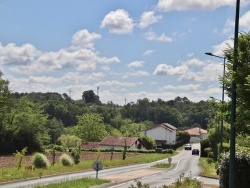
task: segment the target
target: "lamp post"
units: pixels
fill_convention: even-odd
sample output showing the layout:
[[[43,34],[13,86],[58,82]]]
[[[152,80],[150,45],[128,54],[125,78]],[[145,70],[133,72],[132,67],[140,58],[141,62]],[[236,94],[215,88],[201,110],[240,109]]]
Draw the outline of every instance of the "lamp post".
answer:
[[[236,111],[236,83],[234,79],[232,81],[231,97],[232,97],[231,105],[231,109],[230,128],[230,151],[229,170],[229,187],[231,188],[235,188],[235,131]],[[240,0],[236,0],[236,6],[235,23],[234,42],[234,54],[233,67],[233,71],[235,71],[237,70],[238,58],[238,40],[239,24],[239,20],[240,4]]]
[[[207,52],[204,54],[211,56],[213,56],[219,58],[223,60],[223,74],[222,79],[223,77],[222,88],[222,99],[221,101],[222,105],[222,109],[224,109],[224,93],[225,87],[224,83],[225,73],[225,65],[226,57],[218,56],[213,54],[209,52]],[[221,134],[220,140],[219,155],[221,154],[223,147],[223,130],[224,120],[222,116],[221,119],[221,123],[220,136]],[[211,97],[210,98],[217,100],[215,98]]]

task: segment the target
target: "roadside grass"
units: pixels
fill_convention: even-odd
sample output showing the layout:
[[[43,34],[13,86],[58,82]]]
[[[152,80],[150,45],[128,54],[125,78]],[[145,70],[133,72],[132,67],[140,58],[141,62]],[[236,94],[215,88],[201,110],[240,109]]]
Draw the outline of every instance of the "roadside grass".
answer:
[[[35,188],[66,188],[88,188],[93,186],[100,185],[105,183],[109,183],[111,181],[107,180],[100,179],[86,178],[81,178],[83,179],[76,180],[72,180],[64,182],[59,183],[55,183],[43,186],[36,186]]]
[[[69,173],[91,170],[92,170],[92,165],[95,160],[91,160],[81,161],[79,164],[71,166],[64,166],[60,163],[59,162],[55,163],[55,165],[48,168],[35,169],[35,170],[26,169],[23,167],[19,170],[15,167],[10,168],[6,168],[0,169],[0,182],[5,182],[9,181],[25,179],[32,178],[38,178],[43,176],[54,175]],[[177,153],[172,154],[168,154],[152,153],[129,158],[126,158],[126,160],[118,159],[117,158],[112,160],[106,159],[101,161],[103,164],[103,169],[105,169],[119,166],[123,166],[142,163],[147,163],[171,157]]]
[[[219,178],[219,174],[218,176],[216,173],[215,163],[208,164],[210,163],[207,162],[207,158],[201,157],[200,158],[199,165],[201,166],[203,170],[200,174],[200,176],[202,176],[214,178]]]
[[[151,167],[160,168],[170,168],[171,166],[171,164],[169,163],[161,163],[154,165]]]

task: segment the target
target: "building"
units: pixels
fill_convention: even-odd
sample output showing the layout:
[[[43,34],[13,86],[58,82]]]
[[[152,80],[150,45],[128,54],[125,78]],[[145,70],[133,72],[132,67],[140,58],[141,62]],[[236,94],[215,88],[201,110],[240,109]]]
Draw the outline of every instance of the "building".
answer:
[[[199,141],[203,140],[207,138],[207,131],[198,127],[194,127],[196,128],[192,128],[184,131],[186,134],[190,135],[190,143],[195,142],[201,142]]]
[[[164,144],[174,145],[176,142],[176,134],[177,128],[167,123],[162,123],[157,125],[156,125],[142,132],[145,135],[149,137],[151,137],[155,140],[157,147],[161,147]]]
[[[108,150],[113,148],[114,149],[119,150],[123,150],[126,142],[127,149],[133,150],[146,149],[145,145],[144,145],[138,137],[129,137],[111,136],[107,136],[99,143],[99,147],[104,150],[106,149]]]

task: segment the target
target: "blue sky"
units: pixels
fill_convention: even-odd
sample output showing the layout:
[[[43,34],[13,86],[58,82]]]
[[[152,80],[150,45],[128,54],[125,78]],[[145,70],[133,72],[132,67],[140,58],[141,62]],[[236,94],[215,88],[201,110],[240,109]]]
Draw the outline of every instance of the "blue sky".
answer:
[[[204,52],[211,52],[222,57],[227,44],[233,45],[235,10],[236,0],[209,0],[205,1],[197,0],[104,0],[59,0],[25,0],[19,1],[15,0],[0,0],[0,69],[4,74],[4,78],[10,80],[10,89],[14,92],[51,92],[66,93],[74,99],[81,99],[83,91],[92,90],[97,94],[97,86],[99,92],[100,100],[104,103],[111,101],[116,104],[124,105],[126,98],[126,103],[135,102],[139,99],[147,98],[151,100],[171,100],[178,96],[185,97],[195,102],[206,100],[211,96],[220,99],[222,92],[218,79],[223,73],[223,61],[218,58],[205,55]],[[250,0],[241,0],[240,21],[240,31],[250,31]]]

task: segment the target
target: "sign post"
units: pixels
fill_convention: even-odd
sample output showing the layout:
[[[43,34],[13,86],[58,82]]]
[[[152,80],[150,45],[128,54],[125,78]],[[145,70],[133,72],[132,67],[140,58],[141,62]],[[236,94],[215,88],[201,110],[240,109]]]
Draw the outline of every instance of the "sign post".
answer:
[[[96,179],[98,179],[98,171],[102,170],[103,168],[102,162],[100,161],[94,161],[94,163],[92,165],[93,170],[97,171],[96,172]]]

